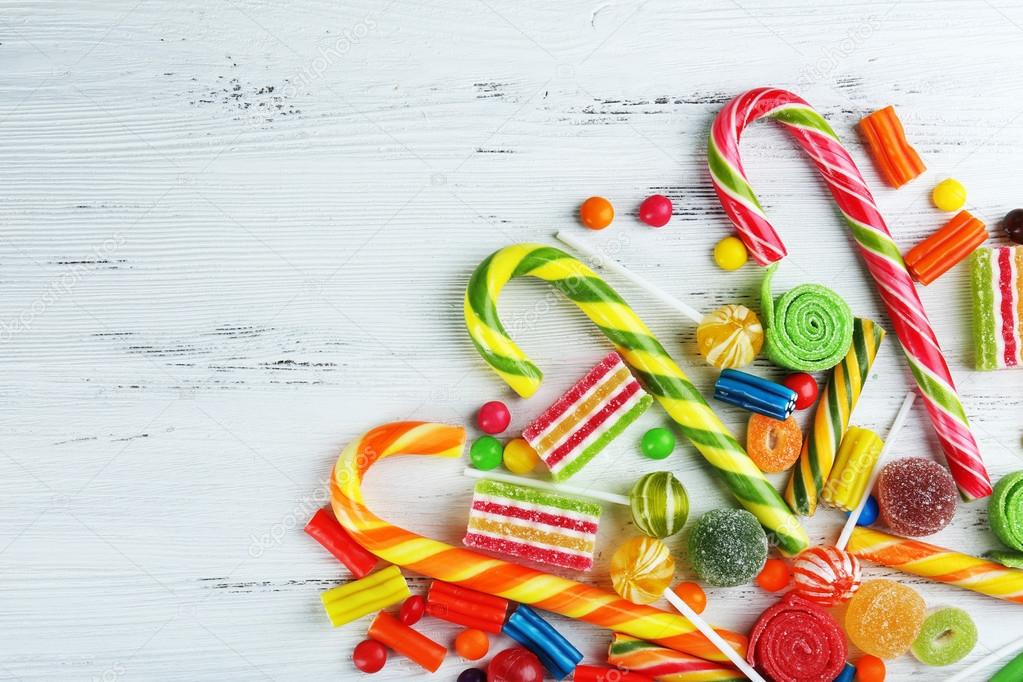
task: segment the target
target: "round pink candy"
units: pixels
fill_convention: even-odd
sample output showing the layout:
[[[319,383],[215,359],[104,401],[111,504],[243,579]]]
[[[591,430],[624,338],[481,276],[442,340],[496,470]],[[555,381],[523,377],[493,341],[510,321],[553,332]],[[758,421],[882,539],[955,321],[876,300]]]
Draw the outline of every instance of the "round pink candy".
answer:
[[[793,571],[794,591],[802,597],[822,606],[831,606],[848,601],[861,584],[861,571],[858,559],[844,551],[832,546],[820,546],[807,549],[797,556],[793,563]]]
[[[508,427],[511,417],[509,409],[503,402],[497,401],[490,401],[481,406],[477,414],[477,424],[481,430],[488,434],[498,434],[504,431]]]
[[[653,227],[662,227],[668,223],[672,215],[672,202],[666,197],[660,194],[656,194],[649,197],[642,202],[639,211],[639,217],[642,222]]]

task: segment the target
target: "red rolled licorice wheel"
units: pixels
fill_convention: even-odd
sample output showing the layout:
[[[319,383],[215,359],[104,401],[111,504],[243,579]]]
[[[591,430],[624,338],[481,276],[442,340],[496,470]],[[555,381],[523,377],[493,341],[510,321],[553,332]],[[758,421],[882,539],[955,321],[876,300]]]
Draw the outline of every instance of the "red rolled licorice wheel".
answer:
[[[841,627],[826,610],[790,592],[780,601],[763,612],[750,633],[747,659],[758,671],[776,682],[791,682],[799,680],[832,681],[843,671],[848,653],[845,636]]]

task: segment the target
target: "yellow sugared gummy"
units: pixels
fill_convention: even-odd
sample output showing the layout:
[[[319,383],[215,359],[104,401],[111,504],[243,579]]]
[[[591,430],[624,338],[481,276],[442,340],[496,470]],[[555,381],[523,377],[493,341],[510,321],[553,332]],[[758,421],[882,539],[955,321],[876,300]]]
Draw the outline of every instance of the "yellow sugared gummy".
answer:
[[[714,259],[718,266],[727,271],[732,271],[740,268],[745,264],[748,259],[748,251],[742,241],[736,237],[732,236],[723,239],[715,246],[713,254]]]
[[[939,183],[932,192],[932,200],[935,206],[941,210],[950,212],[959,210],[965,205],[966,199],[966,191],[963,185],[958,181],[952,178],[948,178]]]
[[[525,474],[533,471],[536,465],[540,463],[540,459],[534,449],[522,438],[514,438],[505,445],[503,452],[503,463],[506,469],[516,474]]]

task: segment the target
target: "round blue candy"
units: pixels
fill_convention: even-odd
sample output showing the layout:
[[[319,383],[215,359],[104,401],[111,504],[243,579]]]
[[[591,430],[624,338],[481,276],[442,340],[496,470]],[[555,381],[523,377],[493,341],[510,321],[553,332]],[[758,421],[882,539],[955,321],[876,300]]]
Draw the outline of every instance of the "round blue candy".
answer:
[[[833,682],[851,682],[855,679],[856,669],[852,664],[847,662],[841,673]]]
[[[878,503],[875,497],[870,495],[857,522],[857,526],[869,526],[876,522],[879,514],[879,510]]]

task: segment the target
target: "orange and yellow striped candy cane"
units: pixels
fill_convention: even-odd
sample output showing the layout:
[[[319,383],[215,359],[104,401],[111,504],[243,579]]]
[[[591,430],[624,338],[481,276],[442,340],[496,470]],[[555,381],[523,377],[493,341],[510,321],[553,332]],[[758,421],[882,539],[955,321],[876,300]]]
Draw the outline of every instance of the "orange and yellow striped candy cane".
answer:
[[[346,447],[336,463],[331,482],[331,504],[338,521],[360,545],[385,560],[429,577],[531,605],[612,630],[655,642],[678,651],[714,661],[726,659],[685,617],[628,601],[611,592],[423,537],[381,519],[365,506],[361,488],[363,476],[380,459],[404,455],[419,455],[454,458],[462,454],[466,432],[460,427],[426,422],[395,422],[372,429]],[[717,631],[741,653],[745,653],[746,637],[733,632]]]

